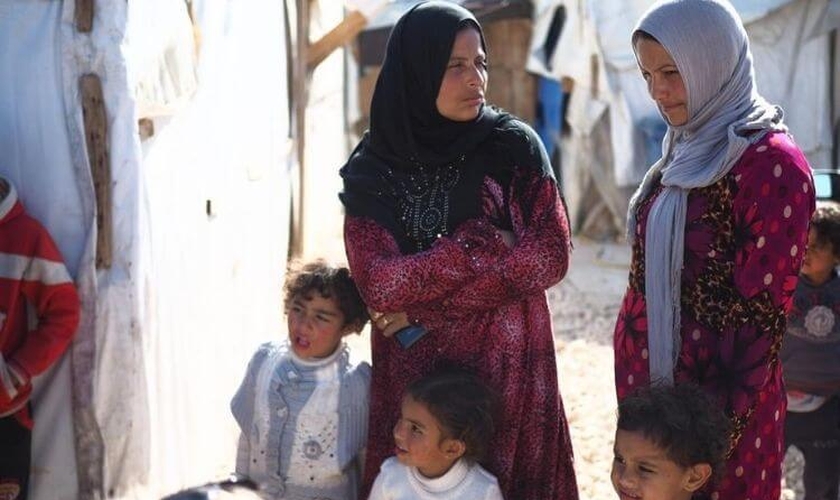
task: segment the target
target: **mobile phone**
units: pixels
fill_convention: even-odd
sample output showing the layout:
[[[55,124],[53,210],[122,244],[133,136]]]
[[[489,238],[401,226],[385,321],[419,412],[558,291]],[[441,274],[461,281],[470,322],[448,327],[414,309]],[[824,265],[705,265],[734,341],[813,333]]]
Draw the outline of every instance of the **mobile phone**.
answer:
[[[407,349],[423,337],[428,332],[423,326],[417,325],[410,325],[410,326],[403,328],[395,333],[394,336],[403,349]]]

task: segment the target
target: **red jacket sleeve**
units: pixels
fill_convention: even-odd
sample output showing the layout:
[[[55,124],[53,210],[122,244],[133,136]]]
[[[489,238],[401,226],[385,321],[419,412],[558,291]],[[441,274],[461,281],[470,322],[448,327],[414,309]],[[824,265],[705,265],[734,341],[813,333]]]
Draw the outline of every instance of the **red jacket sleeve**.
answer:
[[[10,359],[24,369],[30,377],[42,373],[58,359],[67,347],[76,331],[79,322],[80,306],[77,292],[56,246],[45,230],[41,227],[41,232],[36,241],[35,254],[30,260],[21,282],[21,290],[25,298],[35,310],[37,317],[37,327],[27,334],[21,346],[12,353]]]

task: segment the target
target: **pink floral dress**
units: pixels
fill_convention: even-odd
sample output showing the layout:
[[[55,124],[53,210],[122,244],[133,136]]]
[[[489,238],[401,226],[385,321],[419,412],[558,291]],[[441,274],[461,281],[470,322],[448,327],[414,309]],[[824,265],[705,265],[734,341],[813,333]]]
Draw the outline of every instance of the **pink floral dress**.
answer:
[[[783,433],[786,404],[778,355],[806,244],[809,222],[814,209],[813,184],[808,163],[789,135],[772,132],[753,144],[725,177],[713,185],[689,192],[681,291],[681,318],[682,346],[675,370],[675,381],[695,381],[718,399],[732,421],[731,449],[724,478],[700,497],[718,500],[766,500],[779,498],[784,447]],[[640,206],[628,286],[617,321],[614,339],[616,388],[619,400],[640,385],[649,384],[647,315],[645,299],[644,236],[651,204],[659,192],[657,188]]]
[[[372,335],[373,371],[365,483],[368,489],[384,460],[394,454],[393,428],[399,416],[401,397],[408,384],[431,369],[438,360],[445,360],[474,369],[497,389],[503,398],[503,417],[485,467],[497,477],[506,498],[518,500],[574,500],[578,498],[570,439],[558,388],[555,351],[545,290],[563,277],[567,269],[570,237],[567,220],[555,181],[536,172],[519,170],[507,188],[486,177],[483,189],[484,218],[463,223],[451,236],[439,238],[429,250],[404,256],[391,234],[369,218],[347,217],[345,224],[345,243],[351,270],[369,307],[378,311],[405,311],[430,332],[406,351],[392,339],[384,337],[375,326]],[[500,216],[494,207],[505,207],[518,244],[509,249],[490,222]]]

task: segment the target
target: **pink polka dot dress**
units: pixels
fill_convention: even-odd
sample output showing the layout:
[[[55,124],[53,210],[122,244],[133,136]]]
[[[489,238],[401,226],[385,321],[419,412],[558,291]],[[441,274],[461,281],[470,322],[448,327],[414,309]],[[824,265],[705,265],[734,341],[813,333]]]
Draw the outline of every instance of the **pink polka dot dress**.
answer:
[[[713,185],[689,192],[681,289],[681,321],[682,344],[674,375],[675,382],[688,381],[697,383],[718,399],[732,422],[731,448],[724,479],[695,497],[722,500],[760,500],[779,499],[781,487],[781,464],[784,452],[783,428],[786,403],[778,354],[805,249],[809,223],[815,205],[811,173],[806,159],[787,134],[779,132],[767,134],[748,149],[727,175]],[[658,187],[639,207],[628,287],[617,320],[614,338],[616,388],[620,400],[636,387],[649,383],[647,314],[645,298],[644,237],[651,203],[661,191]]]

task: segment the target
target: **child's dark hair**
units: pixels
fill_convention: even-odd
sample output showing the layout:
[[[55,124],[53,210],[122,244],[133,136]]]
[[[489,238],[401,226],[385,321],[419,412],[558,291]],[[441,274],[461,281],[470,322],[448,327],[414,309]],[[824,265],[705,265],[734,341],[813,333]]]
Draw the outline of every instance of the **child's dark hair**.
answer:
[[[474,373],[458,368],[447,366],[441,366],[411,384],[405,392],[414,400],[426,406],[428,410],[440,423],[444,437],[458,439],[465,443],[464,459],[474,462],[480,462],[485,458],[496,430],[496,420],[499,414],[500,402],[499,395]]]
[[[176,493],[164,497],[160,500],[206,500],[228,498],[244,498],[255,499],[259,498],[258,494],[259,486],[249,478],[235,474],[224,480],[208,483],[200,486],[187,488]]]
[[[819,205],[813,215],[811,221],[811,226],[815,231],[816,240],[819,245],[831,244],[832,248],[832,252],[835,258],[840,258],[840,205],[833,203],[828,203]]]
[[[295,298],[307,296],[312,292],[317,292],[322,298],[334,298],[338,303],[340,309],[344,315],[345,325],[353,325],[361,329],[369,318],[367,309],[351,276],[349,271],[346,267],[334,266],[321,259],[304,263],[296,260],[290,264],[287,273],[284,288],[284,307],[288,311]]]
[[[683,468],[707,462],[712,468],[712,480],[719,479],[724,470],[725,459],[730,447],[730,423],[720,406],[697,385],[686,383],[674,386],[656,385],[638,389],[619,402],[617,428],[624,431],[641,433],[645,438],[664,450],[669,458]]]

